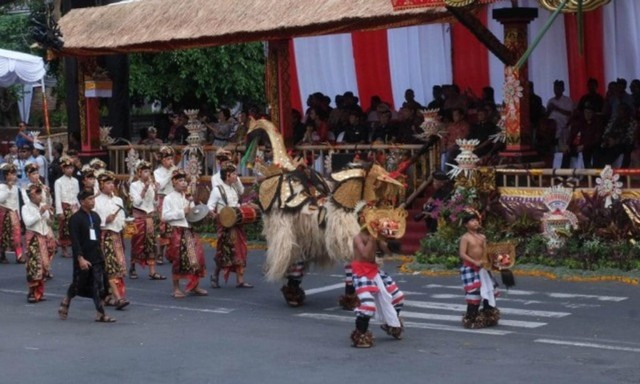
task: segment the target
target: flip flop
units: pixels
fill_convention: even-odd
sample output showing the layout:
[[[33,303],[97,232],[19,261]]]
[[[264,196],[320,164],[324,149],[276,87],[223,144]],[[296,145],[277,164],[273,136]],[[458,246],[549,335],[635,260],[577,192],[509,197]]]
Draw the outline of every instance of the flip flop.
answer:
[[[196,296],[207,296],[208,294],[209,293],[205,290],[201,288],[194,288],[196,289],[186,292],[189,294]]]
[[[236,288],[253,288],[254,286],[245,282],[242,283],[238,284],[237,283]]]
[[[184,293],[180,292],[175,292],[172,294],[172,298],[173,297],[177,299],[181,299],[185,298],[185,297]]]
[[[122,310],[127,306],[131,303],[130,302],[124,299],[120,299],[115,303],[116,310]]]
[[[106,323],[112,323],[116,322],[116,319],[108,316],[105,314],[104,314],[99,317],[95,319],[95,322]]]
[[[61,302],[58,311],[59,316],[61,320],[66,320],[68,316],[69,304],[70,303],[67,303]]]
[[[166,276],[160,275],[159,273],[155,272],[154,274],[150,274],[149,277],[150,280],[166,280]]]

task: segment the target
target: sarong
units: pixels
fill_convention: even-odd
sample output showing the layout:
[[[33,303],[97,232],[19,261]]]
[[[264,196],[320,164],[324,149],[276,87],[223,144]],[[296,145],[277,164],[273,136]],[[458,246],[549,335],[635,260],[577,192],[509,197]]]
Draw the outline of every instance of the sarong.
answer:
[[[172,264],[172,274],[174,279],[188,279],[186,290],[189,291],[197,287],[200,278],[204,277],[206,274],[204,251],[198,235],[194,233],[191,228],[177,227],[172,227],[172,233],[171,240],[166,252],[167,258]]]
[[[49,251],[46,236],[40,234],[32,231],[27,231],[25,236],[26,250],[26,274],[28,287],[32,289],[36,300],[40,301],[44,294],[44,288],[45,276],[49,269]]]
[[[353,278],[356,293],[360,301],[360,305],[355,310],[359,316],[373,317],[376,313],[376,299],[374,295],[380,295],[380,280],[383,283],[387,293],[391,295],[391,305],[398,311],[403,307],[404,301],[404,295],[390,276],[383,271],[378,269],[377,264],[373,263],[355,261],[352,262]]]
[[[468,304],[472,304],[476,305],[480,304],[481,298],[480,292],[481,284],[479,274],[479,267],[473,266],[465,262],[460,269],[460,274],[463,285],[465,292],[465,300]]]
[[[170,244],[172,236],[172,229],[170,225],[162,220],[159,220],[158,223],[158,244],[161,246],[166,246]],[[158,216],[161,219],[162,217],[162,208],[165,195],[158,195],[158,204],[157,208]]]
[[[123,298],[126,297],[125,292],[124,276],[126,275],[126,265],[124,245],[122,239],[122,235],[123,234],[107,230],[101,230],[101,246],[105,260],[105,271],[107,274],[109,281],[115,283],[117,287],[119,296]]]
[[[133,209],[133,215],[134,219],[135,233],[131,239],[131,261],[142,266],[151,265],[155,265],[156,249],[156,245],[154,239],[155,234],[154,221],[154,217],[153,213],[147,213],[137,209]]]
[[[80,269],[76,256],[74,254],[73,261],[73,279],[67,291],[67,296],[70,298],[77,296],[93,299],[94,305],[97,311],[104,314],[104,310],[102,302],[107,296],[108,279],[104,269],[104,263],[93,263],[91,267],[85,271]]]
[[[0,207],[0,249],[7,250],[11,249],[15,251],[17,260],[21,258],[23,253],[21,239],[21,230],[20,219],[17,211],[11,210],[4,207]]]
[[[240,226],[235,226],[231,228],[226,228],[221,225],[217,225],[217,245],[215,258],[216,266],[222,270],[225,283],[231,272],[242,274],[246,266],[247,252],[247,237],[244,229]]]
[[[58,220],[58,230],[59,234],[58,239],[60,247],[67,247],[71,245],[71,240],[70,236],[68,223],[71,216],[74,212],[71,204],[66,203],[62,203],[63,214],[61,219]]]

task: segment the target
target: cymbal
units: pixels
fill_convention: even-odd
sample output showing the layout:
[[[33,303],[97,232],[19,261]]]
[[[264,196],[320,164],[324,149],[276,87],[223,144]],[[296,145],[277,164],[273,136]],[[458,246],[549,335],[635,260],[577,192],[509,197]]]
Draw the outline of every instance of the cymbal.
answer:
[[[208,215],[210,211],[207,205],[205,204],[199,204],[192,208],[186,216],[186,220],[191,223],[199,222],[203,219]]]

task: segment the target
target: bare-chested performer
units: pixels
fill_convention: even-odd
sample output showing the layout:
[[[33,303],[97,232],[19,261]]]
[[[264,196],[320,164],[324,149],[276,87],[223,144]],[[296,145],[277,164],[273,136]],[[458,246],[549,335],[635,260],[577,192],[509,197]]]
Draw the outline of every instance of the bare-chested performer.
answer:
[[[489,326],[497,325],[499,318],[499,309],[489,305],[488,300],[482,300],[481,293],[482,284],[481,271],[483,267],[486,250],[486,237],[482,234],[478,232],[481,227],[480,220],[480,216],[476,210],[465,210],[462,222],[468,231],[460,238],[459,256],[462,260],[462,265],[460,269],[460,273],[465,293],[465,299],[467,303],[467,309],[466,313],[463,317],[463,326],[466,328],[481,328]],[[483,301],[483,310],[479,311],[480,301]],[[493,281],[487,271],[488,280],[484,281]],[[494,290],[492,286],[490,290]]]

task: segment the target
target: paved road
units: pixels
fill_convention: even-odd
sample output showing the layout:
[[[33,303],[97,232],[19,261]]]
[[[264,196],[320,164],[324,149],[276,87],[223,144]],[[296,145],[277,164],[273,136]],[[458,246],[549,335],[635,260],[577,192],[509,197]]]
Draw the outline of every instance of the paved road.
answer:
[[[337,383],[341,382],[400,383],[466,383],[479,380],[494,383],[640,383],[640,377],[640,301],[637,287],[614,283],[582,284],[520,277],[517,289],[504,294],[498,302],[504,316],[500,326],[483,330],[464,330],[460,324],[464,304],[458,277],[395,276],[408,297],[403,315],[407,328],[404,341],[393,340],[375,326],[376,346],[368,351],[350,348],[348,337],[354,326],[352,314],[337,307],[337,299],[342,289],[340,269],[312,272],[305,279],[308,301],[304,307],[294,309],[286,306],[279,292],[279,285],[265,282],[260,275],[263,253],[255,250],[250,256],[247,280],[256,286],[253,290],[235,288],[233,282],[219,290],[209,289],[209,297],[188,297],[182,300],[172,299],[170,281],[149,281],[142,272],[139,280],[126,280],[132,305],[122,312],[109,310],[119,321],[114,324],[93,323],[93,304],[87,299],[73,300],[68,321],[57,319],[57,307],[71,276],[71,260],[58,258],[54,262],[55,278],[46,285],[48,301],[33,305],[27,304],[23,265],[0,265],[0,383],[179,383]],[[163,274],[170,274],[170,266],[158,267]],[[396,265],[388,264],[386,269],[393,270]],[[210,248],[207,262],[212,264]]]

